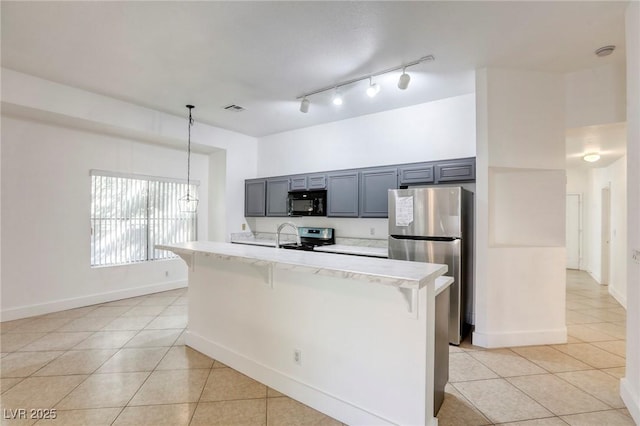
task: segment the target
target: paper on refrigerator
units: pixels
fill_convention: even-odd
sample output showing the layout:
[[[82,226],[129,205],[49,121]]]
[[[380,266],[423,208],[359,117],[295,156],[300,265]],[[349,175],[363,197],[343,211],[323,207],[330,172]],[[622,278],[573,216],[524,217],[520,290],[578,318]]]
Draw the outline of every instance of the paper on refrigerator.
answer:
[[[407,196],[405,197],[397,197],[395,205],[395,216],[396,226],[409,226],[413,221],[413,214],[414,210],[413,205],[413,196]]]

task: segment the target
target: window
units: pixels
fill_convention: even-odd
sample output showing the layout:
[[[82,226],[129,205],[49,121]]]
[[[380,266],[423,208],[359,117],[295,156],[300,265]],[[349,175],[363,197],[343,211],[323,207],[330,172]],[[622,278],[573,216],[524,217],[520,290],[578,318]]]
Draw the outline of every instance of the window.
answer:
[[[186,194],[187,186],[186,182],[176,180],[106,172],[91,170],[91,266],[120,265],[162,259],[175,258],[176,255],[168,251],[154,249],[155,244],[166,244],[196,240],[197,214],[179,211],[178,199]],[[192,181],[190,192],[197,195],[197,184]]]

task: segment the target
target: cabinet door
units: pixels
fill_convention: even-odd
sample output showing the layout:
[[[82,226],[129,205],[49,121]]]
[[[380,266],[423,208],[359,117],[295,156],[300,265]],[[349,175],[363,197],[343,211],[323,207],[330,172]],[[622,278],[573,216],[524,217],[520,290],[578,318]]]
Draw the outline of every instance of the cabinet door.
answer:
[[[307,178],[307,186],[309,190],[322,190],[327,188],[326,178],[326,174],[318,174],[316,175],[309,175]]]
[[[436,180],[438,183],[443,182],[468,181],[475,181],[475,158],[470,158],[468,159],[464,159],[438,163],[435,168],[436,176]]]
[[[397,189],[398,185],[398,168],[377,168],[375,169],[364,170],[360,172],[360,192],[359,196],[360,204],[360,217],[388,217],[388,189]]]
[[[266,180],[264,179],[245,180],[245,217],[258,217],[265,216],[265,200]]]
[[[358,217],[358,187],[359,173],[355,171],[346,171],[344,172],[329,173],[327,176],[327,216],[340,217]]]
[[[421,184],[426,183],[434,183],[434,165],[430,163],[425,163],[423,164],[417,164],[409,166],[403,166],[399,167],[399,185]]]
[[[292,191],[307,190],[308,180],[307,181],[307,176],[294,176],[290,178],[290,191]]]
[[[266,213],[267,216],[287,216],[288,211],[287,204],[288,200],[287,199],[289,188],[289,178],[282,178],[268,179],[266,193],[267,200]]]

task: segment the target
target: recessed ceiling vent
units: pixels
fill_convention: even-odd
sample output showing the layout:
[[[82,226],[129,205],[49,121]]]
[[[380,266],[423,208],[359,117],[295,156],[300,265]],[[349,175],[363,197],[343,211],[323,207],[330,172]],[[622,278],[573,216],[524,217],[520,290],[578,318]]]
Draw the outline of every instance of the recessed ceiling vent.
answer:
[[[232,104],[224,107],[222,108],[225,109],[225,110],[233,112],[241,112],[245,110],[246,109],[238,105]]]

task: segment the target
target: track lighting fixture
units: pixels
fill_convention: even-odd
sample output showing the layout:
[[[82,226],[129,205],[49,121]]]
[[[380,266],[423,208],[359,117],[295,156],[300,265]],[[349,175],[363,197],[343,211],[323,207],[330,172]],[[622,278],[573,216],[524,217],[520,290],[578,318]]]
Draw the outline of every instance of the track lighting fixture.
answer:
[[[397,84],[398,88],[402,90],[406,90],[408,86],[410,81],[410,76],[405,72],[406,66],[404,69],[403,67],[403,72],[399,79]]]
[[[387,69],[342,82],[313,91],[309,92],[295,98],[301,100],[300,109],[301,113],[308,113],[310,102],[307,98],[313,95],[333,90],[334,93],[332,101],[334,105],[343,105],[343,98],[339,89],[344,86],[350,85],[368,79],[369,83],[366,92],[369,97],[375,97],[380,91],[380,84],[372,82],[372,78],[395,71],[402,70],[397,86],[402,90],[406,90],[410,81],[410,76],[406,72],[406,68],[420,64],[424,62],[435,61],[434,55],[428,55],[399,66]]]
[[[371,98],[375,97],[379,92],[380,90],[380,85],[376,83],[372,83],[372,79],[370,76],[369,81],[369,86],[366,91],[367,95]]]
[[[339,91],[337,87],[335,89],[334,97],[333,95],[332,103],[337,106],[339,106],[343,104],[343,100],[342,96]]]
[[[305,97],[304,97],[300,105],[300,112],[305,113],[306,113],[309,111],[309,107],[310,103],[308,99]]]

